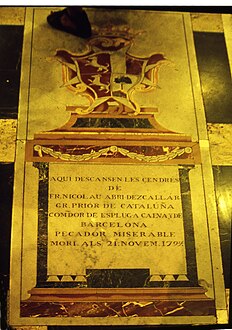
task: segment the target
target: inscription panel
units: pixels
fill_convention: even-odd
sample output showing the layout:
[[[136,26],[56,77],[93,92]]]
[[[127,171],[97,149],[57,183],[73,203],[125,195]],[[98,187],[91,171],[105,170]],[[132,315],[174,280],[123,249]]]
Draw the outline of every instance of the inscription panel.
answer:
[[[49,169],[48,224],[48,275],[76,275],[85,274],[86,269],[127,268],[149,268],[152,274],[186,274],[186,265],[183,221],[179,174],[177,166],[169,166],[165,167],[149,165],[108,165],[86,164],[77,165],[71,164],[50,164]]]

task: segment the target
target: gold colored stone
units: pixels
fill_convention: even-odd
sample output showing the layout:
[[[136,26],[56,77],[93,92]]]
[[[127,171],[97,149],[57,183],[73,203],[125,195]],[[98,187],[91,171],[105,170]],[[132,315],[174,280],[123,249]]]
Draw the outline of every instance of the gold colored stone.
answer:
[[[19,327],[14,327],[11,329],[18,330],[47,330],[47,326],[23,326]]]
[[[210,123],[208,124],[207,125],[208,132],[210,147],[210,151],[213,165],[228,165],[232,164],[232,150],[231,146],[232,134],[232,124],[219,124],[215,123],[215,124]]]
[[[3,25],[24,25],[25,13],[26,8],[24,7],[1,7],[0,10],[0,24]]]
[[[217,14],[207,13],[209,14],[203,13],[192,13],[191,16],[193,31],[200,32],[223,32],[223,25],[222,21],[221,14]]]
[[[17,120],[11,119],[0,119],[0,161],[3,162],[13,162],[15,158],[15,150],[16,134]]]
[[[232,37],[231,33],[232,27],[232,15],[230,14],[223,14],[222,17],[224,31],[224,35],[227,51],[228,59],[230,67],[230,72],[232,76]]]

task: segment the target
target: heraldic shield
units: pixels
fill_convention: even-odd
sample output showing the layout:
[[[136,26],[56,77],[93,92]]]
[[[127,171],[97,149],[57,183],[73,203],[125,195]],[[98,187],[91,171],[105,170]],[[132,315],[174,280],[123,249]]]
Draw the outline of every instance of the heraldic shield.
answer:
[[[155,117],[158,110],[156,103],[156,92],[159,87],[158,82],[160,68],[171,63],[161,52],[152,52],[146,56],[133,55],[131,51],[136,34],[127,27],[110,27],[106,29],[103,28],[86,42],[86,48],[82,53],[73,53],[66,49],[58,49],[52,59],[61,63],[62,67],[63,88],[67,88],[73,95],[71,106],[66,104],[66,110],[71,112],[69,120],[61,127],[46,132],[39,132],[34,135],[34,140],[30,142],[28,148],[31,160],[35,161],[45,155],[48,162],[54,158],[72,160],[81,159],[95,159],[104,155],[113,154],[125,160],[129,157],[140,161],[143,157],[144,151],[137,144],[142,135],[146,141],[160,141],[160,146],[147,146],[144,161],[178,161],[178,157],[185,158],[187,162],[192,162],[196,156],[192,151],[192,147],[197,148],[196,144],[186,134],[173,131],[160,125]],[[91,154],[82,155],[82,149],[76,146],[77,140],[91,145]],[[128,149],[117,149],[125,145],[125,132],[127,141],[131,141],[132,145]],[[65,147],[65,141],[70,140],[70,145]],[[101,148],[104,139],[106,148]],[[109,138],[114,144],[109,146]]]
[[[58,50],[55,57],[63,66],[63,76],[64,86],[85,98],[86,102],[86,107],[76,107],[75,112],[79,114],[102,113],[112,113],[117,114],[138,115],[146,109],[141,110],[141,106],[136,98],[136,92],[145,92],[153,90],[157,87],[158,79],[158,73],[160,66],[168,62],[162,53],[155,53],[147,57],[138,57],[131,55],[129,51],[132,43],[131,39],[120,36],[107,36],[101,37],[98,36],[91,39],[88,44],[89,48],[85,53],[79,54],[73,54],[66,50]]]

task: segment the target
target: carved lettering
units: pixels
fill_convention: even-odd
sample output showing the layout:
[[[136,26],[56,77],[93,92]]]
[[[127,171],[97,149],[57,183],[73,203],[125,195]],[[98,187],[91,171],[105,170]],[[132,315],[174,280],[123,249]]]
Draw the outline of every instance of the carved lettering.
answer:
[[[164,169],[158,166],[154,168],[149,166],[144,166],[142,170],[136,167],[136,176],[128,175],[131,171],[125,166],[111,166],[104,165],[103,170],[99,164],[96,171],[96,165],[79,165],[81,175],[64,175],[66,166],[55,164],[54,171],[60,175],[50,175],[48,219],[49,223],[49,250],[52,256],[60,251],[72,261],[67,262],[75,275],[76,269],[76,260],[80,260],[80,273],[85,272],[85,259],[90,268],[107,268],[109,264],[116,268],[127,267],[138,268],[157,267],[157,262],[162,264],[165,254],[180,252],[177,262],[173,263],[173,275],[179,271],[178,263],[182,265],[181,271],[185,274],[185,261],[182,205],[178,172],[176,168],[168,166],[166,170],[170,175],[164,176],[160,175]],[[51,265],[49,272],[53,273],[53,269]],[[104,171],[107,175],[99,175]],[[58,267],[54,264],[54,272]],[[62,167],[59,172],[56,167]],[[144,249],[146,253],[139,254]],[[74,166],[71,172],[76,171]]]

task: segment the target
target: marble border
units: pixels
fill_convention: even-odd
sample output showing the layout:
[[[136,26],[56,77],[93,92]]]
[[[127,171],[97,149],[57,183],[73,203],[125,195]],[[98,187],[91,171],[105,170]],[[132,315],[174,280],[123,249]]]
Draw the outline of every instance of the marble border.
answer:
[[[213,301],[207,300],[197,300],[196,298],[192,300],[180,300],[180,299],[173,301],[164,299],[160,300],[153,295],[153,299],[149,301],[141,300],[143,301],[130,301],[122,302],[112,301],[105,299],[104,302],[99,301],[81,302],[52,302],[44,301],[43,303],[33,302],[25,302],[21,304],[21,317],[29,316],[33,318],[40,317],[46,317],[49,313],[50,317],[55,317],[58,315],[62,317],[92,318],[97,324],[100,317],[110,318],[110,322],[113,318],[118,317],[124,319],[129,317],[140,318],[140,324],[148,315],[154,317],[154,320],[161,315],[164,318],[171,316],[175,319],[177,317],[190,316],[205,316],[209,315],[214,316],[215,309]]]
[[[199,133],[199,139],[202,161],[202,166],[203,182],[206,205],[206,209],[208,221],[208,230],[210,246],[211,258],[212,264],[214,265],[212,269],[213,273],[214,291],[217,313],[218,323],[225,323],[228,321],[228,317],[226,307],[226,302],[224,280],[222,276],[223,272],[222,265],[222,260],[220,250],[219,232],[217,214],[214,184],[210,154],[208,136],[203,102],[201,92],[199,75],[197,67],[196,57],[194,45],[193,34],[191,27],[190,15],[185,14],[185,19],[186,35],[188,48],[191,55],[190,60],[190,67],[193,85],[194,96],[196,109],[196,118],[198,123]]]
[[[48,226],[48,194],[49,186],[48,188],[49,176],[49,163],[41,163],[33,163],[33,166],[39,170],[39,180],[38,203],[38,229],[37,238],[38,242],[37,251],[37,281],[36,288],[67,288],[74,287],[78,283],[74,281],[70,282],[47,282],[47,248]],[[171,286],[180,287],[198,287],[197,270],[195,251],[195,241],[194,237],[193,224],[191,200],[191,192],[188,172],[195,167],[191,166],[179,166],[180,187],[183,213],[183,220],[185,236],[185,245],[187,265],[187,276],[188,280],[175,281],[170,283]],[[151,281],[151,286],[159,286],[160,282]]]
[[[232,37],[231,33],[232,27],[232,14],[223,14],[222,17],[223,24],[224,30],[224,34],[227,51],[229,64],[230,65],[231,77],[232,75]]]

